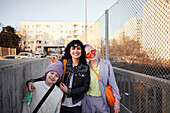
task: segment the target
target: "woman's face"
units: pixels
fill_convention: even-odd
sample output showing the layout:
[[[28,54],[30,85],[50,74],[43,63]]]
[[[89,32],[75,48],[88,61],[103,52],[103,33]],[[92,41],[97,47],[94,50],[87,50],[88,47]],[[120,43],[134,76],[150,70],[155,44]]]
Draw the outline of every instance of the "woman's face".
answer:
[[[70,56],[71,54],[72,58],[79,59],[81,56],[81,51],[82,53],[81,49],[81,46],[80,46],[76,44],[73,45],[75,46],[71,46],[70,51]]]
[[[90,46],[86,46],[85,49],[86,54],[86,58],[91,61],[94,60],[98,59],[97,58],[96,54],[96,50],[92,47]],[[87,58],[87,56],[88,56],[88,57]]]

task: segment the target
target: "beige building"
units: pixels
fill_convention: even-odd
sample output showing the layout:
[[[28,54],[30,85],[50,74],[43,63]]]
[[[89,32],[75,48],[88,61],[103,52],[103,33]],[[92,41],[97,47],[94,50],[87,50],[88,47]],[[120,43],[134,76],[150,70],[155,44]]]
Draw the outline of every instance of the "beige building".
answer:
[[[20,23],[20,28],[22,36],[22,38],[26,48],[26,50],[30,51],[31,50],[34,52],[41,52],[45,51],[45,48],[50,48],[54,49],[55,52],[57,46],[58,47],[63,47],[67,44],[72,40],[78,39],[82,41],[84,43],[89,43],[94,45],[98,47],[96,48],[100,48],[101,44],[100,45],[101,41],[100,36],[101,35],[100,30],[100,23],[98,22],[94,24],[93,23],[95,22],[87,22],[87,40],[85,37],[85,28],[84,23],[86,22],[80,21],[23,21],[21,22]]]
[[[136,18],[132,18],[126,21],[124,25],[124,29],[125,35],[130,37],[130,39],[141,40],[142,32],[142,19],[139,17],[134,17]]]
[[[143,13],[142,32],[142,43],[145,50],[152,59],[161,59],[170,60],[170,22],[170,18],[169,20],[170,14],[170,2],[167,0],[148,0],[144,5],[143,9]]]
[[[110,40],[115,39],[119,45],[121,42],[122,37],[123,39],[124,33],[124,28],[120,28],[122,29],[118,29],[115,34],[116,35],[111,35],[109,39]],[[113,42],[108,42],[111,44]]]

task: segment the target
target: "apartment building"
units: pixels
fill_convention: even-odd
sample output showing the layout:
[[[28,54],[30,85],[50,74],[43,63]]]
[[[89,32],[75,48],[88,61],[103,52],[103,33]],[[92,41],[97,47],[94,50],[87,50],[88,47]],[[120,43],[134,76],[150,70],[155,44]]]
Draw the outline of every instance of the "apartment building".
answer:
[[[143,13],[142,32],[142,43],[145,50],[152,59],[159,59],[170,60],[170,36],[170,18],[169,20],[170,11],[169,13],[170,7],[170,2],[167,0],[157,0],[159,1],[152,0],[148,0],[144,5],[143,9]]]
[[[60,51],[56,49],[59,48],[63,48],[72,40],[78,39],[82,41],[85,45],[85,43],[89,43],[95,45],[95,47],[100,48],[101,44],[99,43],[101,42],[100,23],[98,22],[94,24],[93,23],[95,22],[87,22],[87,38],[85,38],[85,22],[81,21],[21,21],[20,24],[20,32],[22,36],[22,42],[24,45],[26,50],[34,52],[42,52],[51,50],[56,51]],[[98,40],[97,42],[95,41]]]

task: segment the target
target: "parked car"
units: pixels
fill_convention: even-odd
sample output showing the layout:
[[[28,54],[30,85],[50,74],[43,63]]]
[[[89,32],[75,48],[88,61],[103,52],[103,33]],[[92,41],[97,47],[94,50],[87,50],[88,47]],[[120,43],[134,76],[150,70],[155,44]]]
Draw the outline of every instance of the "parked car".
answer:
[[[46,57],[46,53],[42,52],[43,53],[39,53],[41,54],[41,58],[42,58]]]
[[[18,55],[8,55],[3,58],[1,59],[16,59],[21,57]]]
[[[35,58],[42,58],[42,57],[41,53],[35,53]]]
[[[49,58],[52,64],[53,63],[56,61],[58,61],[56,57],[57,56],[48,56],[45,58]]]
[[[19,53],[19,55],[22,59],[25,58],[35,58],[35,55],[29,52],[23,52]]]

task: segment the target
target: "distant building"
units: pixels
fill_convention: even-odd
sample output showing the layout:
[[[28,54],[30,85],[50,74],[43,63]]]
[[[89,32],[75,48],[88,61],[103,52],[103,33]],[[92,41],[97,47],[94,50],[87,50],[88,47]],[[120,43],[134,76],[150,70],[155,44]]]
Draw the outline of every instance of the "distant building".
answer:
[[[130,39],[134,39],[141,40],[142,34],[142,18],[138,17],[134,17],[136,18],[132,18],[126,21],[124,25],[124,29],[125,35],[130,37]]]
[[[145,50],[152,59],[161,59],[170,60],[170,22],[169,16],[170,18],[170,11],[169,13],[170,8],[170,4],[169,0],[148,0],[144,5],[143,9],[143,13],[142,32],[142,43]]]
[[[111,35],[109,41],[110,41],[112,42],[109,42],[111,46],[112,44],[113,46],[112,41],[112,39],[115,39],[119,45],[121,42],[122,37],[123,39],[124,33],[124,28],[119,29],[117,30],[115,35]]]
[[[100,48],[101,46],[101,42],[100,23],[98,22],[94,24],[93,23],[95,22],[87,22],[87,40],[85,37],[85,26],[83,21],[24,21],[20,22],[20,32],[25,45],[25,49],[29,51],[37,52],[50,51],[48,50],[56,51],[60,51],[55,48],[62,48],[66,46],[71,40],[79,39],[80,40],[84,43],[89,43],[94,45],[95,47]]]

